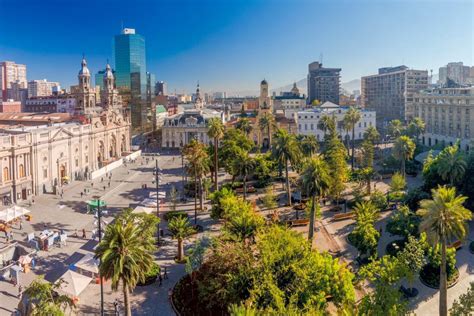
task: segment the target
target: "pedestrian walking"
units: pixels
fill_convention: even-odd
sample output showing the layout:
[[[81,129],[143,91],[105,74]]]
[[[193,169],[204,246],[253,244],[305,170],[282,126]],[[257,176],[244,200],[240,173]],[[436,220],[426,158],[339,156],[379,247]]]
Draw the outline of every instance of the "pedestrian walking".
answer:
[[[86,236],[86,232],[84,228],[82,230],[82,238],[84,238],[85,240]]]
[[[92,181],[91,184],[92,189],[94,184]]]
[[[161,274],[161,272],[159,275],[159,285],[161,288],[163,279]]]
[[[101,179],[101,182],[103,182],[103,176]]]
[[[164,267],[164,279],[168,279],[167,267]]]
[[[11,231],[10,234],[10,240],[13,241],[14,240],[13,231]]]
[[[18,298],[20,299],[22,294],[23,288],[21,284],[18,289]]]
[[[76,230],[75,228],[74,237],[76,237],[77,239],[78,235],[77,228]]]
[[[109,180],[108,185],[109,189],[110,188],[111,182]]]
[[[105,191],[106,190],[106,186],[103,186],[103,190]]]
[[[63,199],[63,193],[61,193],[60,196],[61,199]]]
[[[117,297],[114,302],[114,310],[115,316],[118,316],[119,314],[119,303]]]
[[[81,194],[81,199],[82,199],[84,194],[81,190],[80,196]]]
[[[19,225],[19,229],[22,230],[22,220],[20,220]]]

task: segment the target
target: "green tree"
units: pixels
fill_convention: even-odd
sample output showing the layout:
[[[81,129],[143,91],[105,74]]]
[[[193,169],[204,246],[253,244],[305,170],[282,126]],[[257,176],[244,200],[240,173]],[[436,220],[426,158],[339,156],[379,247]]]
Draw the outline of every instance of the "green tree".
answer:
[[[448,181],[451,186],[453,186],[462,179],[466,170],[467,164],[463,154],[459,150],[459,142],[456,142],[454,145],[446,147],[440,154],[438,158],[438,162],[437,169],[439,175],[444,181]]]
[[[404,178],[406,174],[405,169],[406,161],[412,159],[413,157],[416,145],[415,144],[408,136],[401,136],[396,139],[396,140],[394,144],[392,155],[397,159],[401,161],[401,172]]]
[[[354,208],[356,224],[354,230],[350,233],[348,238],[351,242],[359,251],[361,257],[368,255],[369,257],[376,254],[377,246],[380,235],[379,231],[375,228],[375,224],[379,216],[378,212],[370,201],[365,201],[357,204]]]
[[[225,187],[221,188],[221,189],[210,194],[210,198],[212,206],[211,213],[211,218],[216,219],[218,219],[222,218],[222,215],[224,211],[221,201],[227,197],[235,197],[234,191],[228,188]]]
[[[392,175],[392,176],[390,184],[390,190],[393,192],[399,192],[405,190],[406,186],[406,181],[404,177],[398,172],[397,172]]]
[[[246,151],[250,151],[254,147],[254,143],[240,130],[236,129],[228,129],[225,133],[223,138],[221,142],[221,147],[219,153],[220,158],[221,162],[220,165],[224,167],[227,173],[232,174],[232,182],[238,174],[233,168],[234,159],[238,150],[241,149]]]
[[[247,191],[247,179],[250,174],[251,174],[255,167],[255,163],[254,159],[249,156],[248,152],[245,151],[241,149],[239,149],[236,153],[236,155],[234,161],[234,170],[236,170],[242,179],[243,181],[243,195],[244,199],[246,199]]]
[[[424,121],[420,118],[419,117],[415,117],[409,124],[406,132],[408,136],[414,138],[418,143],[419,137],[423,133],[425,129],[425,125]]]
[[[188,172],[194,177],[195,189],[195,224],[197,224],[197,196],[199,196],[200,204],[200,209],[203,210],[203,196],[202,179],[209,170],[209,158],[206,150],[205,149],[205,145],[195,140],[194,139],[183,148],[183,153],[186,158],[188,162]]]
[[[318,147],[318,142],[315,136],[313,135],[297,135],[301,138],[297,138],[300,149],[302,153],[305,157],[311,157],[317,152],[319,145]]]
[[[432,246],[441,244],[440,288],[439,314],[442,316],[447,316],[447,285],[446,262],[446,251],[448,241],[453,238],[462,239],[466,237],[468,230],[466,222],[472,218],[472,213],[463,206],[467,198],[461,195],[456,195],[456,189],[445,186],[432,190],[432,200],[424,200],[420,202],[420,209],[416,212],[423,218],[420,226],[420,231],[425,232]]]
[[[398,138],[403,134],[404,130],[403,125],[400,120],[396,119],[397,120],[391,120],[388,126],[388,134],[393,138]]]
[[[151,216],[136,216],[129,211],[126,211],[118,216],[115,221],[107,226],[104,237],[97,247],[95,253],[96,258],[100,259],[99,271],[102,277],[111,280],[111,285],[113,290],[117,290],[121,282],[123,289],[125,312],[127,316],[131,316],[131,310],[129,294],[135,287],[138,282],[145,282],[146,273],[152,268],[156,248],[155,243],[156,225],[157,219],[153,220]]]
[[[403,206],[398,207],[387,223],[386,230],[390,233],[394,235],[398,235],[404,237],[404,239],[408,240],[409,236],[418,236],[418,232],[420,220],[420,218],[405,205],[401,205]]]
[[[275,120],[272,114],[270,113],[264,113],[260,118],[258,123],[259,125],[260,130],[262,134],[266,132],[269,142],[268,145],[270,149],[272,145],[272,130],[274,129],[275,125]]]
[[[426,263],[425,256],[425,252],[426,246],[424,240],[419,240],[413,236],[409,236],[403,250],[398,253],[397,257],[400,263],[406,267],[407,271],[405,276],[408,281],[410,285],[413,285],[415,278],[419,273],[422,268]],[[413,289],[410,290],[413,292]]]
[[[452,316],[467,316],[471,315],[474,311],[474,282],[470,283],[470,287],[467,292],[459,297],[459,301],[457,300],[454,301],[449,314]]]
[[[379,141],[380,137],[380,135],[376,128],[373,126],[369,126],[364,133],[363,137],[364,139],[365,140],[370,142],[374,145]]]
[[[25,316],[27,311],[31,311],[31,315],[38,316],[65,316],[64,310],[68,308],[75,308],[74,304],[71,298],[66,295],[57,295],[56,293],[64,281],[60,280],[54,284],[44,281],[43,277],[40,277],[32,281],[28,287],[26,287],[23,294],[28,298],[28,306],[19,309],[24,311]]]
[[[303,173],[301,177],[302,186],[305,191],[312,198],[310,217],[310,222],[308,235],[308,239],[312,245],[314,233],[315,215],[315,208],[319,206],[319,200],[328,190],[330,181],[329,177],[328,166],[322,158],[318,156],[313,156],[305,165]]]
[[[236,124],[236,128],[240,130],[248,137],[253,128],[252,129],[252,125],[249,119],[245,117],[246,118],[240,118]]]
[[[265,208],[270,209],[274,208],[278,205],[276,199],[276,197],[271,186],[270,186],[265,189],[265,194],[263,198],[262,197],[263,204]]]
[[[352,130],[352,136],[351,138],[352,140],[351,145],[352,143],[351,156],[351,169],[354,170],[355,145],[355,128],[356,124],[360,121],[361,117],[361,114],[359,110],[353,107],[349,107],[351,108],[345,113],[344,118],[344,125],[348,127],[347,128]]]
[[[335,126],[331,125],[329,129],[329,133],[326,138],[326,143],[325,147],[324,158],[328,166],[330,175],[329,195],[338,202],[345,187],[345,183],[348,179],[348,173],[346,159],[346,153],[345,148],[338,136]]]
[[[194,233],[194,228],[190,224],[188,218],[184,217],[174,217],[169,221],[168,225],[168,229],[172,236],[172,238],[177,240],[178,244],[178,252],[177,261],[182,262],[184,258],[184,249],[183,244],[185,239]]]
[[[218,190],[218,158],[219,140],[223,138],[224,134],[224,126],[221,119],[216,117],[210,119],[207,123],[208,127],[208,136],[213,139],[214,139],[214,180],[215,190]]]
[[[291,205],[291,190],[289,180],[289,163],[295,165],[299,160],[301,155],[299,149],[294,136],[290,134],[285,130],[279,128],[275,134],[275,138],[272,150],[272,155],[278,163],[285,166],[286,189],[287,193],[288,204]]]
[[[318,122],[317,128],[323,131],[324,132],[324,136],[326,136],[327,131],[332,127],[336,128],[335,127],[335,119],[332,117],[325,114],[324,115],[323,114]]]
[[[224,227],[224,231],[234,240],[241,242],[253,242],[256,234],[258,230],[263,226],[265,222],[264,218],[260,215],[255,213],[251,210],[248,210],[238,214],[225,223]]]

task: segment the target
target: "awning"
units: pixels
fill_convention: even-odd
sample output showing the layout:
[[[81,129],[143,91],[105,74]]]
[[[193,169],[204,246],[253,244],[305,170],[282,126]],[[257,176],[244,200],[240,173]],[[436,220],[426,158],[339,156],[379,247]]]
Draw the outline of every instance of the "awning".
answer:
[[[93,279],[70,270],[69,270],[61,276],[58,281],[63,280],[59,288],[60,291],[68,295],[75,296],[79,296],[90,283]]]
[[[75,264],[76,269],[77,268],[97,274],[99,273],[99,267],[98,269],[99,264],[99,260],[94,258],[93,254],[88,253],[80,260]]]
[[[166,198],[166,192],[162,191],[159,191],[159,198],[162,199]],[[150,192],[149,194],[149,198],[154,199],[156,199],[157,195],[157,193],[155,192]]]
[[[142,206],[149,207],[155,207],[155,209],[157,205],[157,201],[156,198],[152,199],[153,198],[147,198],[140,202],[141,207]]]
[[[15,205],[7,209],[0,211],[0,222],[4,222],[7,223],[12,221],[26,214],[30,213],[30,211],[22,207],[20,207]]]
[[[133,211],[132,213],[136,214],[138,213],[142,213],[151,214],[155,212],[156,212],[156,208],[157,207],[153,208],[142,206],[137,206]]]

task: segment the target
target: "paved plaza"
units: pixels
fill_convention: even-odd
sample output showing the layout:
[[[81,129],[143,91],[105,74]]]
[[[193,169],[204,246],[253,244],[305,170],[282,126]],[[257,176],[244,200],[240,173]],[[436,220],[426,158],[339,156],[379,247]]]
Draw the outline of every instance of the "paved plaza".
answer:
[[[13,227],[14,239],[23,244],[27,234],[33,232],[37,234],[45,229],[67,231],[69,236],[66,246],[49,248],[49,251],[38,251],[36,266],[27,274],[21,274],[20,284],[25,287],[39,275],[52,282],[56,281],[70,266],[78,261],[87,253],[92,253],[97,242],[91,239],[95,223],[94,215],[87,212],[86,200],[99,197],[107,203],[107,214],[104,221],[110,222],[114,214],[127,207],[134,207],[155,189],[153,170],[155,165],[154,156],[139,157],[136,162],[113,170],[110,182],[106,177],[87,182],[74,182],[63,187],[63,195],[43,195],[35,198],[35,204],[26,207],[31,210],[32,222],[24,222],[21,231],[18,225]],[[156,261],[162,268],[166,267],[169,278],[164,280],[161,287],[158,282],[144,287],[137,286],[131,296],[132,307],[134,315],[174,315],[168,300],[168,292],[180,278],[186,274],[184,265],[175,263],[173,259],[177,251],[177,243],[166,235],[166,221],[162,221],[160,228],[165,230],[165,236],[156,255]],[[329,251],[349,263],[357,257],[357,250],[346,242],[346,238],[353,226],[353,220],[333,221],[331,212],[323,210],[323,217],[317,224],[314,245],[319,251]],[[181,156],[176,152],[162,152],[158,159],[162,174],[159,189],[169,192],[172,186],[182,193],[182,177]],[[474,281],[473,261],[467,245],[457,252],[457,265],[460,271],[460,281],[448,291],[449,303],[466,291],[470,282]],[[420,291],[420,295],[409,303],[418,315],[433,315],[437,313],[438,299],[437,291],[427,288],[418,281],[414,284]],[[79,297],[78,315],[98,315],[100,308],[100,286],[91,283]],[[18,304],[18,288],[5,281],[0,281],[0,316],[14,314]],[[114,315],[114,302],[117,297],[122,305],[122,291],[113,292],[108,281],[105,286],[105,307],[107,315]],[[199,224],[204,227],[205,234],[219,234],[220,226],[205,213],[198,216]],[[178,204],[178,209],[188,211],[192,220],[194,215],[194,201],[190,199],[186,202]],[[379,254],[384,255],[386,243],[398,238],[384,233],[379,246]],[[377,229],[385,230],[385,225],[391,213],[386,211],[377,225]],[[280,204],[284,203],[285,197],[281,184],[274,184],[275,193],[282,197]],[[377,189],[387,191],[389,180],[377,182]],[[420,183],[420,178],[408,178],[410,187]],[[201,233],[188,240],[185,244],[188,249]],[[261,190],[259,194],[250,194],[249,199],[254,200],[263,195]],[[474,239],[474,228],[471,222],[470,240]],[[160,208],[163,213],[169,210],[169,205],[164,205]],[[296,228],[306,235],[307,227]],[[82,229],[86,230],[86,238],[82,238]],[[6,241],[2,233],[0,244]],[[358,295],[365,293],[365,288]],[[222,172],[221,180],[225,179]]]

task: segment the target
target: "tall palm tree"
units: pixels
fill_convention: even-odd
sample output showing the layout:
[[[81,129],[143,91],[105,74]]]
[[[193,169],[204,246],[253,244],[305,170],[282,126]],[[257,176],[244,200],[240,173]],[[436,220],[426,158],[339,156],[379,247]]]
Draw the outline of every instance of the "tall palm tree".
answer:
[[[315,154],[318,149],[318,142],[315,136],[313,135],[297,135],[302,137],[299,142],[301,149],[302,153],[307,157],[311,157]]]
[[[314,233],[315,211],[315,207],[319,207],[319,199],[329,190],[329,181],[330,183],[328,167],[324,160],[320,156],[316,156],[311,157],[305,165],[303,173],[301,177],[303,189],[305,190],[307,194],[311,196],[312,200],[310,216],[310,223],[308,235],[308,239],[312,244]]]
[[[462,153],[459,150],[459,143],[457,142],[456,144],[447,147],[440,153],[438,169],[438,173],[444,181],[449,180],[450,186],[454,186],[456,182],[460,181],[463,177],[467,167],[467,164]]]
[[[214,117],[215,118],[211,118],[208,122],[208,135],[209,137],[214,139],[214,174],[215,178],[214,179],[215,191],[219,190],[218,189],[218,156],[219,140],[223,138],[224,134],[224,126],[220,118]]]
[[[403,125],[400,120],[396,119],[395,120],[391,120],[388,127],[388,134],[393,138],[397,138],[401,136],[403,132]]]
[[[201,211],[203,208],[203,197],[202,182],[202,178],[209,170],[209,158],[204,145],[196,140],[192,140],[191,142],[186,145],[183,149],[183,153],[188,161],[188,172],[194,176],[195,186],[195,224],[197,224],[197,198],[199,194],[200,205]]]
[[[192,226],[191,226],[187,217],[179,217],[179,216],[171,219],[168,224],[168,229],[172,236],[172,238],[178,240],[178,254],[177,258],[179,262],[182,262],[184,255],[184,250],[183,243],[185,239],[195,232]]]
[[[249,119],[245,117],[241,118],[240,118],[236,124],[236,128],[240,130],[245,133],[247,137],[248,137],[253,128],[251,123]]]
[[[243,192],[244,200],[246,200],[247,186],[247,178],[250,173],[254,170],[255,166],[255,160],[249,156],[248,152],[240,148],[236,151],[236,155],[233,161],[233,167],[236,172],[242,177],[243,185]]]
[[[294,135],[289,134],[286,130],[278,129],[275,134],[275,138],[272,150],[272,154],[279,164],[286,166],[285,167],[286,185],[288,202],[291,207],[291,190],[289,182],[289,165],[290,161],[294,166],[299,161],[301,154],[300,156],[299,148],[296,142]]]
[[[364,133],[363,138],[364,136],[364,140],[368,140],[369,141],[373,144],[375,145],[379,140],[380,139],[380,135],[376,128],[373,126],[369,126]]]
[[[111,279],[111,285],[113,290],[117,290],[121,282],[123,289],[125,312],[127,316],[131,316],[131,310],[129,294],[135,287],[139,281],[144,282],[146,273],[150,270],[153,264],[154,256],[156,249],[154,235],[156,229],[156,225],[151,225],[152,228],[144,230],[145,223],[137,224],[136,217],[130,216],[119,217],[113,222],[107,226],[104,237],[101,242],[97,247],[95,253],[96,258],[100,258],[99,272],[106,279]]]
[[[424,200],[420,202],[420,208],[416,213],[422,217],[420,227],[420,231],[425,232],[432,246],[441,245],[440,285],[439,315],[443,316],[447,316],[447,283],[446,260],[446,252],[447,244],[452,238],[456,238],[460,240],[464,239],[468,233],[468,226],[466,222],[472,218],[472,214],[468,209],[464,208],[463,204],[468,198],[461,195],[456,195],[456,188],[443,186],[432,190],[432,200]]]
[[[351,129],[352,131],[352,142],[351,169],[354,170],[354,166],[355,148],[354,150],[355,144],[355,127],[361,118],[361,114],[359,110],[354,107],[350,107],[350,109],[345,113],[344,118],[344,125]]]
[[[324,132],[324,136],[326,136],[327,131],[329,130],[331,125],[334,124],[335,126],[334,118],[326,114],[322,116],[318,122],[317,127],[319,129],[323,131]]]
[[[425,128],[425,124],[423,120],[419,117],[415,117],[410,123],[407,128],[407,134],[412,137],[416,137],[415,138],[417,142],[419,140],[419,136],[424,132]]]
[[[416,146],[412,139],[407,136],[399,136],[394,143],[392,155],[397,159],[401,161],[401,173],[405,178],[406,174],[405,169],[406,160],[412,159],[413,157]]]
[[[266,131],[266,132],[268,136],[269,144],[268,142],[269,149],[271,149],[272,143],[272,130],[275,126],[275,121],[273,115],[270,113],[264,113],[262,117],[260,117],[258,124],[262,134]]]

